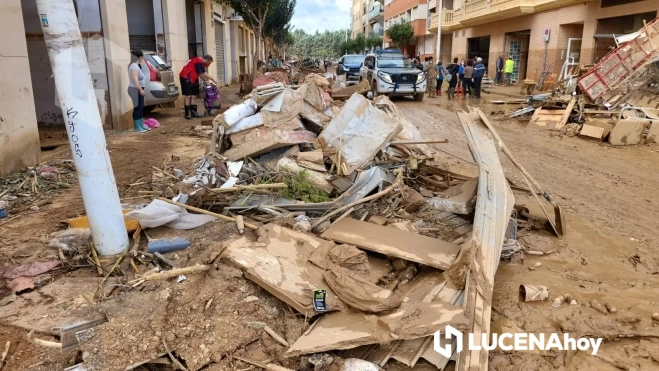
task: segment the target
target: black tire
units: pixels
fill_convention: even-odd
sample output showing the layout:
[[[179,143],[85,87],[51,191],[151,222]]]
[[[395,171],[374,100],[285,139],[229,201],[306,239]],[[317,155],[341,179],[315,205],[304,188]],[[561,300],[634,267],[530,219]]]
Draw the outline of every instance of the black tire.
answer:
[[[154,105],[150,105],[152,106],[146,106],[143,108],[143,112],[144,114],[148,114],[152,112],[158,106]]]
[[[424,99],[424,93],[418,93],[414,95],[414,101],[420,102],[421,101]]]

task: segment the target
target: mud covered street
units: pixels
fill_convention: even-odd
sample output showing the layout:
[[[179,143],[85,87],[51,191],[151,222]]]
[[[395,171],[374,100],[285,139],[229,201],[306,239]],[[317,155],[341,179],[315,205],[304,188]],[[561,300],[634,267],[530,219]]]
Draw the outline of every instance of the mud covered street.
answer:
[[[516,253],[510,261],[500,261],[493,286],[491,332],[569,333],[574,337],[588,336],[605,338],[596,357],[584,352],[520,352],[490,351],[489,370],[659,370],[659,343],[652,314],[659,311],[659,242],[657,238],[659,202],[655,185],[659,183],[659,148],[656,144],[618,147],[566,135],[505,117],[520,105],[493,105],[488,100],[506,97],[504,89],[495,88],[480,101],[448,101],[445,96],[416,102],[403,98],[392,99],[405,117],[428,139],[448,139],[448,143],[430,145],[438,152],[434,162],[448,171],[474,177],[479,175],[455,112],[468,109],[468,103],[479,107],[486,113],[511,151],[568,213],[567,235],[557,239],[545,226],[546,218],[517,170],[501,152],[499,157],[510,182],[514,185],[515,204],[528,207],[530,216],[527,223],[516,234],[525,250],[545,255]],[[281,364],[291,369],[311,369],[305,357],[283,357],[288,348],[253,324],[264,323],[291,344],[312,328],[311,320],[251,281],[238,267],[216,259],[222,242],[241,237],[235,224],[218,220],[186,232],[158,229],[152,237],[187,237],[192,247],[167,256],[179,267],[216,263],[207,275],[187,274],[186,282],[156,281],[129,291],[126,280],[111,283],[124,291],[113,299],[92,304],[81,297],[84,292],[94,291],[96,283],[80,284],[83,280],[97,279],[93,265],[84,259],[53,270],[35,289],[9,301],[11,290],[2,283],[0,296],[0,352],[8,340],[11,344],[3,370],[62,370],[83,360],[104,367],[92,369],[117,370],[148,360],[159,359],[164,363],[141,366],[145,370],[174,370],[163,343],[193,370],[246,370],[236,357]],[[210,139],[194,129],[202,120],[184,120],[180,110],[166,109],[153,112],[163,127],[143,134],[107,132],[106,137],[120,196],[125,204],[144,203],[157,196],[172,197],[177,194],[164,186],[147,192],[138,184],[154,182],[153,171],[171,166],[189,171],[207,152]],[[0,270],[22,264],[58,258],[58,249],[47,246],[50,234],[66,228],[65,220],[85,214],[79,189],[73,180],[70,186],[43,195],[39,206],[0,220]],[[89,319],[100,313],[109,321],[90,332],[81,341],[81,351],[46,348],[27,341],[30,323],[65,322],[71,312]],[[547,285],[551,299],[539,302],[519,301],[519,285]],[[66,146],[42,153],[42,162],[71,159],[70,149]],[[221,90],[225,109],[241,101],[234,87]],[[43,327],[34,336],[56,342],[58,332]],[[617,308],[616,313],[603,313],[592,307],[591,300]],[[567,295],[577,303],[552,306],[554,298]],[[409,370],[407,366],[392,360],[383,367],[387,370]],[[422,371],[437,369],[422,359],[414,368]],[[121,270],[134,276],[127,261],[122,263]],[[260,237],[249,229],[244,234],[253,241]],[[77,300],[60,300],[66,295],[76,294]],[[149,268],[140,265],[138,271],[143,275]],[[552,218],[554,210],[544,202]],[[636,334],[621,340],[620,334]],[[452,361],[446,370],[454,370]]]

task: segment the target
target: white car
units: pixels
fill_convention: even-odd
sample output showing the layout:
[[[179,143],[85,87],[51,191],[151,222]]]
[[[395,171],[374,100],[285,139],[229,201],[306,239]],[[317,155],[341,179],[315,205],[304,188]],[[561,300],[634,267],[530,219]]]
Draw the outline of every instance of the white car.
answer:
[[[414,67],[404,55],[397,53],[391,53],[384,50],[366,56],[363,65],[360,70],[360,80],[366,80],[370,82],[373,98],[379,95],[396,96],[412,96],[415,101],[422,101],[424,97],[427,82],[425,77],[425,73]]]

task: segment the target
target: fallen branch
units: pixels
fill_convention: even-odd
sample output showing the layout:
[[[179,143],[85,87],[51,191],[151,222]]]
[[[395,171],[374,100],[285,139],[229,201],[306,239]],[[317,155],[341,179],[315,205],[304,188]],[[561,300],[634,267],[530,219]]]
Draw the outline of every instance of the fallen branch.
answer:
[[[184,371],[188,371],[173,355],[169,349],[164,338],[161,338],[161,341],[167,353],[170,358],[178,367],[179,368]]]
[[[207,271],[212,267],[209,265],[197,265],[183,268],[174,269],[145,276],[139,279],[133,280],[128,283],[135,287],[145,282],[157,280],[167,279],[180,276],[181,275],[197,273]]]
[[[423,144],[427,144],[444,143],[448,143],[448,139],[442,139],[440,140],[417,141],[391,141],[390,144],[393,145],[404,145]]]
[[[2,356],[0,360],[0,370],[2,370],[4,363],[9,351],[11,342],[7,340],[6,344],[5,349],[2,354]]]
[[[274,183],[272,184],[268,184],[246,185],[237,185],[233,187],[223,188],[212,188],[210,191],[223,193],[224,192],[230,192],[242,190],[246,190],[269,189],[284,189],[289,187],[286,183]]]
[[[27,341],[33,344],[45,347],[50,348],[62,349],[62,343],[60,343],[34,338],[33,333],[34,335],[34,329],[27,334]]]
[[[289,345],[287,341],[282,337],[280,336],[273,330],[268,326],[267,325],[262,329],[271,336],[278,342],[284,346],[287,347],[289,347]]]
[[[237,219],[230,217],[202,209],[176,202],[170,200],[165,198],[157,198],[160,200],[183,208],[187,210],[192,211],[203,214],[210,215],[222,220],[231,222],[235,222]],[[244,222],[245,227],[255,230],[259,227],[250,223]]]
[[[154,166],[152,166],[152,168],[158,171],[159,171],[165,175],[166,175],[171,178],[176,179],[178,181],[180,181],[180,179],[175,176],[174,175],[169,173],[164,170],[161,169]]]
[[[317,220],[311,227],[312,231],[319,225],[323,222],[331,217],[351,208],[356,205],[374,200],[383,196],[387,194],[397,187],[402,183],[402,172],[399,172],[396,181],[390,186],[380,192],[353,202],[341,207]]]
[[[269,364],[262,364],[251,360],[236,356],[231,356],[234,358],[244,362],[264,369],[270,371],[294,371],[291,369],[280,366]]]

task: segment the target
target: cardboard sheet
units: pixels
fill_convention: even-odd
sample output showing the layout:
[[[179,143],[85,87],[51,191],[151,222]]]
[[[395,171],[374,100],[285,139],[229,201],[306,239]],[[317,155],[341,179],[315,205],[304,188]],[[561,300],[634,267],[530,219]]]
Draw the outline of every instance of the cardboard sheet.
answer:
[[[321,237],[347,244],[351,244],[364,249],[380,253],[391,257],[395,257],[446,270],[457,256],[460,249],[458,245],[418,234],[348,218],[345,218],[330,226]]]
[[[301,313],[313,313],[312,303],[313,289],[318,288],[327,289],[327,305],[330,310],[340,310],[346,307],[328,287],[323,278],[324,270],[307,261],[314,250],[329,244],[333,246],[333,242],[320,239],[304,233],[298,232],[273,224],[269,224],[258,231],[264,237],[258,242],[251,242],[245,237],[229,242],[222,256],[243,270],[246,277],[291,306]]]
[[[457,329],[464,329],[467,324],[467,319],[463,316],[463,308],[444,303],[405,303],[397,310],[391,314],[379,316],[365,314],[358,312],[341,312],[324,315],[313,327],[299,338],[287,352],[284,356],[289,357],[332,350],[349,349],[368,344],[384,343],[394,340],[408,340],[430,335],[450,324]]]

